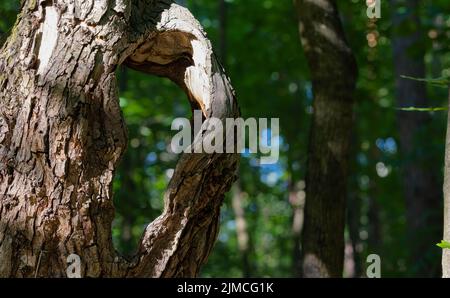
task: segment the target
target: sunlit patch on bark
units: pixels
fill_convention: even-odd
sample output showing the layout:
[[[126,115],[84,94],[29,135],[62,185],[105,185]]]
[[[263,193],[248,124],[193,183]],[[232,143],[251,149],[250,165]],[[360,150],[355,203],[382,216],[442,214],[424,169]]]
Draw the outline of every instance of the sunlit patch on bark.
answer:
[[[46,6],[45,9],[45,19],[42,25],[41,24],[42,36],[38,55],[39,63],[38,74],[42,75],[47,68],[52,54],[55,47],[57,43],[58,35],[58,21],[59,17],[55,7],[50,6]]]

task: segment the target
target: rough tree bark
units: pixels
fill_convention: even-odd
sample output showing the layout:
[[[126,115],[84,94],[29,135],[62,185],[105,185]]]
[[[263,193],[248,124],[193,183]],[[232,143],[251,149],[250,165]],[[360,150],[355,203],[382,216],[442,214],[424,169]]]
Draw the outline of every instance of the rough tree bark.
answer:
[[[310,135],[306,181],[306,196],[304,226],[302,242],[303,256],[303,263],[302,268],[304,277],[342,277],[343,268],[344,250],[345,206],[347,194],[348,159],[353,119],[353,96],[357,74],[357,69],[355,59],[346,41],[337,8],[336,1],[332,0],[313,1],[309,0],[295,0],[300,24],[300,33],[303,46],[311,72],[314,96],[314,111]]]
[[[442,234],[441,226],[442,218],[441,191],[439,175],[439,166],[432,170],[432,165],[437,163],[429,160],[430,155],[424,147],[428,142],[427,137],[424,133],[425,128],[431,123],[431,116],[427,113],[400,112],[397,116],[399,131],[399,146],[401,154],[405,159],[401,166],[406,209],[408,246],[410,253],[408,266],[415,272],[415,276],[426,277],[434,277],[440,275],[439,257],[438,252],[431,244],[438,242]],[[393,52],[396,80],[396,96],[398,107],[425,107],[430,106],[427,99],[427,93],[425,83],[407,79],[402,79],[400,75],[405,75],[423,79],[426,75],[424,58],[425,54],[425,36],[418,13],[420,1],[416,0],[403,1],[399,0],[392,0],[394,9],[393,20]]]
[[[205,117],[236,118],[239,113],[233,89],[212,51],[211,45],[201,27],[188,10],[168,0],[54,0],[25,0],[16,25],[0,53],[0,277],[66,277],[67,256],[73,253],[81,256],[83,277],[155,277],[196,276],[211,250],[217,234],[220,204],[235,178],[238,159],[236,154],[185,154],[181,156],[165,196],[164,212],[146,228],[138,251],[132,260],[127,261],[115,252],[111,239],[111,224],[114,214],[111,185],[115,169],[127,145],[125,124],[119,107],[115,71],[122,64],[151,74],[169,77],[185,90],[193,107],[200,108]]]

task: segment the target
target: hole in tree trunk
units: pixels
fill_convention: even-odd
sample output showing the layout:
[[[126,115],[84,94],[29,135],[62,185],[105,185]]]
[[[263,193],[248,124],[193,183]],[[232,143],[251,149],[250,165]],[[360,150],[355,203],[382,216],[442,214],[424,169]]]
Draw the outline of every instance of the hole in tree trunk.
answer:
[[[163,207],[163,196],[180,156],[169,152],[168,148],[172,137],[177,131],[171,131],[171,122],[178,117],[191,117],[191,108],[184,92],[169,79],[152,76],[124,67],[118,67],[118,80],[120,103],[126,121],[128,133],[128,147],[122,159],[114,180],[114,200],[116,215],[113,224],[113,239],[116,249],[126,256],[130,256],[134,254],[137,248],[139,240],[146,225],[161,214]]]

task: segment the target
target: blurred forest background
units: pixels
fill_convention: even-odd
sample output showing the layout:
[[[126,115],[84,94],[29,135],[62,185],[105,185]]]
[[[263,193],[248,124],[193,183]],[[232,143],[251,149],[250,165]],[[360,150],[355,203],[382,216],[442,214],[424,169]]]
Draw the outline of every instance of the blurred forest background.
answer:
[[[382,14],[379,20],[368,20],[365,0],[337,0],[348,41],[357,59],[359,74],[357,87],[348,199],[344,277],[365,276],[366,258],[371,253],[381,255],[382,277],[440,276],[441,249],[435,245],[442,237],[442,189],[446,118],[446,111],[407,111],[398,108],[443,107],[447,105],[447,90],[411,81],[409,88],[417,88],[410,100],[401,100],[399,81],[403,70],[395,51],[404,37],[413,34],[417,40],[411,50],[412,62],[425,69],[424,77],[450,76],[450,8],[448,0],[443,0],[403,1],[382,1]],[[242,155],[240,179],[229,194],[222,209],[220,234],[213,252],[200,275],[204,277],[293,277],[299,274],[300,243],[305,197],[305,173],[313,94],[309,72],[299,37],[298,19],[292,0],[186,0],[177,2],[188,7],[201,22],[208,34],[235,87],[243,117],[280,117],[280,161],[274,165],[258,166],[254,155]],[[120,101],[129,129],[129,148],[123,160],[114,185],[116,214],[113,230],[114,240],[119,251],[126,255],[134,251],[145,225],[161,213],[163,194],[179,156],[169,154],[167,148],[174,133],[169,128],[175,117],[190,117],[190,108],[184,94],[169,81],[123,68],[119,70]],[[13,25],[20,6],[19,0],[0,0],[0,34],[4,37]],[[415,226],[413,221],[428,217],[427,225]],[[428,200],[415,203],[414,198],[424,196]],[[412,22],[400,22],[406,16],[412,16]]]

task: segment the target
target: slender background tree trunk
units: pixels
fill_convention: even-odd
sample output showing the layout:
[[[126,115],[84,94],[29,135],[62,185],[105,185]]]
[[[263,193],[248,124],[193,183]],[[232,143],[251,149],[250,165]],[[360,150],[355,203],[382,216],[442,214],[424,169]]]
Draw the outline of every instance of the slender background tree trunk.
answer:
[[[305,199],[304,182],[302,181],[296,183],[292,181],[292,177],[290,177],[289,186],[288,184],[289,194],[289,201],[292,207],[293,212],[292,221],[292,235],[294,244],[293,255],[293,270],[294,276],[301,276],[301,233],[303,229],[304,219],[304,211]]]
[[[449,100],[448,109],[449,113],[447,123],[446,147],[445,148],[445,158],[444,181],[444,185],[443,189],[444,193],[444,230],[443,239],[448,242],[450,242],[450,85],[449,88]],[[442,270],[444,278],[450,278],[450,249],[443,249],[442,264]]]
[[[406,208],[408,249],[411,253],[407,264],[411,272],[415,272],[414,276],[427,277],[440,276],[439,252],[433,244],[439,242],[442,232],[438,227],[441,227],[442,218],[441,199],[442,195],[440,186],[439,167],[433,167],[439,163],[429,159],[432,155],[427,147],[429,135],[425,132],[430,127],[431,119],[429,113],[411,112],[400,112],[396,115],[399,129],[399,146],[402,159],[401,167]],[[405,1],[393,0],[393,52],[396,80],[396,98],[398,107],[430,107],[425,83],[401,78],[402,75],[418,78],[426,78],[425,63],[425,33],[422,28],[419,13],[421,0],[411,0]]]
[[[242,270],[244,278],[248,278],[252,276],[252,270],[250,260],[250,237],[248,232],[247,223],[245,216],[244,201],[244,195],[238,181],[233,189],[232,204],[233,210],[235,215],[236,225],[236,229],[238,244],[238,248],[242,261]]]

